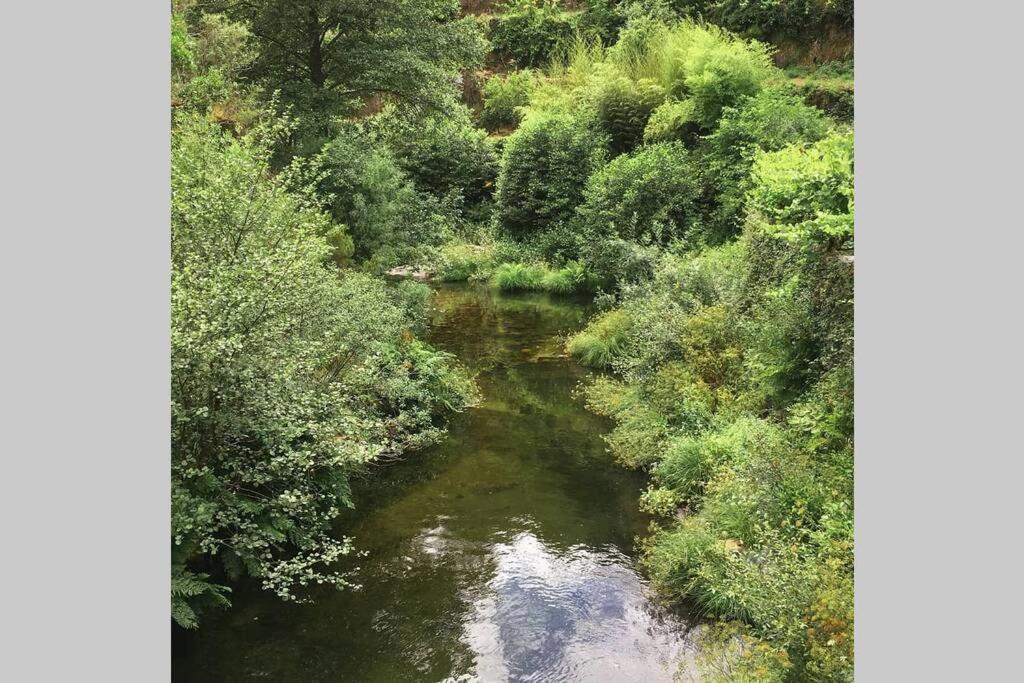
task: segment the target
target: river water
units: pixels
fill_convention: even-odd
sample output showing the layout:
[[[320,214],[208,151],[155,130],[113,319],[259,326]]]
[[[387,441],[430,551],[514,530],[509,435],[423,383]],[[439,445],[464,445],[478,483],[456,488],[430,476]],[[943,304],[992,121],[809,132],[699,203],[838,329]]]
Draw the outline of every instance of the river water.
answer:
[[[562,354],[563,336],[582,327],[589,314],[588,303],[540,295],[505,295],[474,285],[442,285],[435,287],[430,340],[456,355],[478,375],[484,402],[454,419],[447,440],[434,448],[373,472],[373,477],[355,487],[357,509],[343,526],[365,553],[352,579],[361,585],[360,591],[317,591],[311,604],[287,604],[247,583],[234,588],[232,609],[206,616],[198,632],[175,634],[173,649],[174,681],[272,680],[277,681],[668,681],[692,651],[687,615],[662,609],[654,600],[635,565],[634,539],[644,533],[649,520],[636,509],[645,478],[612,463],[600,437],[610,425],[587,411],[573,392],[587,372]]]

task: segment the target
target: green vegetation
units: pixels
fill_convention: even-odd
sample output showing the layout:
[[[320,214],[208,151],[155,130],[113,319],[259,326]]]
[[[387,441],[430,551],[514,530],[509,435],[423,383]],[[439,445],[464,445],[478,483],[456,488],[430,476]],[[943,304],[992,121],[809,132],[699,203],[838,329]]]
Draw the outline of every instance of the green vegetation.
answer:
[[[747,228],[740,241],[679,256],[665,252],[651,281],[623,292],[620,305],[569,341],[568,350],[586,363],[613,369],[621,379],[602,378],[587,388],[589,406],[618,423],[607,439],[614,456],[626,466],[648,468],[655,485],[644,497],[643,506],[662,520],[645,543],[645,562],[657,587],[673,598],[690,600],[711,616],[741,622],[743,638],[757,646],[743,648],[742,660],[769,651],[781,680],[848,680],[852,673],[852,267],[845,256],[852,245],[852,135],[836,131],[808,147],[798,144],[755,154],[746,204]],[[687,511],[681,522],[672,517],[673,504]]]
[[[670,600],[686,601],[714,619],[697,665],[708,680],[848,681],[852,679],[853,205],[852,65],[845,56],[780,70],[778,47],[851,28],[853,4],[829,0],[590,2],[515,0],[480,18],[461,16],[455,0],[370,3],[260,0],[217,7],[177,1],[172,18],[172,400],[173,610],[177,624],[195,628],[204,611],[228,603],[231,582],[246,573],[283,598],[300,600],[310,584],[349,585],[341,560],[358,549],[337,520],[350,501],[349,480],[371,463],[413,452],[441,439],[448,417],[475,401],[474,381],[454,359],[422,342],[429,292],[422,284],[385,282],[382,272],[405,265],[442,281],[478,280],[504,292],[595,293],[600,314],[566,342],[566,352],[597,371],[582,389],[589,409],[615,422],[605,441],[616,461],[651,477],[639,505],[654,518],[642,557],[655,587]],[[485,64],[486,28],[492,45],[482,105],[459,102],[461,77]]]
[[[528,68],[520,71],[514,71],[506,75],[495,75],[487,80],[483,90],[484,102],[480,120],[481,124],[490,130],[517,126],[522,118],[521,109],[527,105],[536,82],[536,74]]]

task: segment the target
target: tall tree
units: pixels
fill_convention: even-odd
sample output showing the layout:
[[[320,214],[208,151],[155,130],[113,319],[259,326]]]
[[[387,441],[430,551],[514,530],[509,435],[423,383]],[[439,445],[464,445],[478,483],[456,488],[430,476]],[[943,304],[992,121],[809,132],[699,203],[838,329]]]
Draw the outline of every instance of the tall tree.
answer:
[[[459,71],[482,61],[486,42],[473,18],[460,18],[458,0],[242,0],[226,3],[222,10],[249,25],[260,49],[254,72],[267,80],[270,87],[281,90],[284,101],[336,115],[358,107],[374,96],[392,96],[408,103],[438,107],[450,96]]]

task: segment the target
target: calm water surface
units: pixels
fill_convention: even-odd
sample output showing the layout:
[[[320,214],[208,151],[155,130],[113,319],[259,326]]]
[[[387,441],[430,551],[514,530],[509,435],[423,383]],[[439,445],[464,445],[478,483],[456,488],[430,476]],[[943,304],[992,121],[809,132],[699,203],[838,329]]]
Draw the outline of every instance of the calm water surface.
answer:
[[[612,463],[600,437],[610,425],[586,411],[572,391],[587,373],[562,354],[562,338],[583,325],[589,312],[586,304],[535,295],[504,296],[478,286],[438,286],[435,295],[431,340],[477,372],[484,402],[455,419],[445,443],[398,464],[376,470],[371,480],[356,486],[356,511],[342,526],[365,553],[353,577],[362,590],[316,592],[314,604],[287,604],[249,584],[236,587],[231,610],[207,616],[199,632],[175,635],[173,679],[179,681],[570,681],[670,681],[680,662],[692,652],[686,615],[664,611],[654,601],[635,566],[634,539],[649,522],[636,508],[645,479]]]

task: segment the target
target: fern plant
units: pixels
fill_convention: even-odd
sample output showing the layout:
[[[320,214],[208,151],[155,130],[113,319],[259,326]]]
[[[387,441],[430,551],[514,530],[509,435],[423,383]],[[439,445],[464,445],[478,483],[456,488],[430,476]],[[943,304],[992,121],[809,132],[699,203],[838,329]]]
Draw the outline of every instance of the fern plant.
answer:
[[[171,586],[171,612],[173,620],[180,626],[187,629],[194,629],[198,627],[198,617],[202,610],[214,606],[231,606],[226,594],[231,588],[210,582],[207,574],[193,572],[181,566],[172,567]]]

